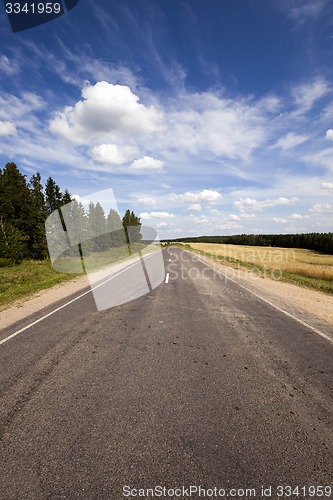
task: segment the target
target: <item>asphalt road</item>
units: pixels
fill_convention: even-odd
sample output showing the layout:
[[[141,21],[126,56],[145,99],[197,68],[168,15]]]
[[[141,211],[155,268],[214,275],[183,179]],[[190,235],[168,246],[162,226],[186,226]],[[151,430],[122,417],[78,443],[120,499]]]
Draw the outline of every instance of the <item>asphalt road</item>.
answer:
[[[187,252],[174,248],[171,255],[164,251],[167,280],[145,295],[122,305],[98,312],[90,292],[0,345],[1,387],[0,433],[1,465],[1,500],[86,499],[118,500],[135,496],[124,496],[126,485],[136,489],[163,486],[170,489],[200,485],[205,488],[225,489],[225,497],[209,496],[205,498],[250,498],[254,493],[229,490],[255,488],[255,498],[264,498],[260,488],[272,486],[272,498],[333,498],[333,495],[310,495],[307,486],[333,486],[333,345],[330,341],[333,331],[326,330],[327,339],[231,280],[227,280]],[[0,341],[68,302],[68,297],[61,302],[1,332]],[[298,496],[276,489],[280,485],[303,488]],[[192,496],[181,494],[178,498],[203,498],[192,492]],[[149,494],[135,498],[155,498]],[[175,498],[172,494],[160,498]]]

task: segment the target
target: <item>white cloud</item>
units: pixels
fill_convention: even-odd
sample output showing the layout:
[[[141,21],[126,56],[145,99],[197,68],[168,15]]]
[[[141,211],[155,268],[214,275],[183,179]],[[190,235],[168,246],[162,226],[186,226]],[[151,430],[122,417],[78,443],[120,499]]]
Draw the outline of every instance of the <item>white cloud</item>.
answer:
[[[317,0],[315,1],[311,0],[307,2],[302,2],[301,4],[290,9],[289,14],[290,17],[295,19],[297,22],[302,23],[306,20],[316,18],[320,13],[325,5],[325,1],[321,0]]]
[[[154,212],[154,211],[149,213],[147,212],[140,213],[140,218],[144,220],[149,220],[153,218],[157,218],[166,219],[175,217],[174,214],[162,211],[160,212]]]
[[[321,78],[317,78],[317,79],[309,83],[303,84],[298,86],[293,90],[294,102],[297,109],[297,114],[304,113],[310,110],[318,100],[327,95],[330,90],[329,86],[325,79]]]
[[[5,55],[1,55],[3,56],[0,56],[0,72],[10,77],[14,76],[20,72],[20,67],[18,63],[13,60],[9,60]]]
[[[252,152],[264,143],[266,138],[265,119],[268,110],[263,110],[260,104],[244,100],[234,100],[226,99],[211,92],[206,92],[199,94],[187,94],[180,96],[182,100],[177,100],[177,107],[171,108],[166,117],[168,125],[168,134],[164,139],[164,147],[172,147],[176,145],[184,153],[192,155],[205,154],[232,159],[248,160]]]
[[[313,205],[313,206],[310,210],[310,212],[317,213],[333,213],[333,204],[327,203],[317,203]]]
[[[31,130],[34,122],[34,112],[43,108],[45,104],[41,97],[36,94],[29,92],[22,92],[20,97],[3,92],[0,95],[0,120],[2,119],[5,121],[9,120],[16,121],[20,118],[20,127],[24,126],[23,119],[26,124],[25,128]]]
[[[151,133],[160,128],[162,121],[162,114],[153,106],[147,107],[139,103],[139,99],[128,86],[115,85],[102,81],[92,85],[88,84],[82,88],[82,99],[73,106],[67,106],[62,112],[58,112],[50,123],[51,132],[77,144],[84,144],[99,141],[104,138],[110,138],[114,141],[120,138],[127,138],[135,134]]]
[[[198,203],[197,203],[190,205],[187,209],[187,210],[192,211],[197,211],[197,212],[202,210],[202,208],[200,204]]]
[[[293,214],[288,217],[288,218],[292,220],[300,220],[307,219],[310,217],[307,215],[303,215],[296,213]]]
[[[0,121],[0,136],[15,135],[16,135],[17,131],[15,125],[9,121]]]
[[[121,147],[115,144],[101,144],[103,145],[96,146],[91,149],[90,154],[94,161],[99,163],[114,164],[118,165],[123,164],[133,159],[138,152],[138,148],[131,146],[123,146]]]
[[[192,192],[186,192],[182,194],[171,193],[168,197],[169,200],[173,202],[186,203],[196,204],[203,203],[214,203],[219,202],[222,198],[221,194],[214,190],[205,189],[201,191],[196,193]]]
[[[293,204],[299,202],[299,198],[295,197],[290,198],[280,197],[276,199],[258,200],[250,198],[241,199],[236,201],[232,204],[241,211],[243,211],[246,209],[259,210],[276,206]]]
[[[257,217],[255,216],[257,215],[253,214],[240,213],[239,215],[231,214],[228,216],[228,220],[231,221],[238,221],[242,219],[247,219]]]
[[[165,183],[161,183],[163,184],[160,184],[160,187],[163,189],[170,189],[171,187],[171,185]]]
[[[152,206],[156,204],[156,200],[151,197],[142,197],[138,199],[138,203],[141,205],[146,206]]]
[[[191,218],[191,222],[193,222],[197,224],[206,224],[210,221],[209,220],[207,216],[204,216],[196,217],[191,214],[190,216]]]
[[[130,165],[130,169],[132,170],[144,172],[162,172],[164,164],[163,161],[155,159],[149,156],[145,156],[141,158],[136,160]]]
[[[299,135],[295,133],[291,132],[286,135],[280,138],[272,147],[273,148],[279,148],[283,151],[285,152],[303,143],[308,140],[308,137],[303,135]]]
[[[333,129],[328,129],[326,132],[326,138],[329,140],[333,140]]]
[[[322,189],[333,189],[333,183],[327,182],[322,183],[320,186]]]
[[[278,217],[274,217],[273,220],[274,221],[278,223],[285,223],[289,221],[285,218]]]
[[[321,166],[328,169],[333,171],[333,148],[327,148],[323,150],[313,154],[305,155],[302,158],[303,161],[311,163],[315,165]]]

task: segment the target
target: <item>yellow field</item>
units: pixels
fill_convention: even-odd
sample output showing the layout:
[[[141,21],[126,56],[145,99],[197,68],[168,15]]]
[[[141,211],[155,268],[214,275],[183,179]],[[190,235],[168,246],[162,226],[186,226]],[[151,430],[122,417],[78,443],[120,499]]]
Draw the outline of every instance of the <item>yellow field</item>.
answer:
[[[274,275],[282,279],[294,282],[321,290],[329,293],[333,293],[333,255],[323,254],[309,250],[301,249],[255,246],[250,246],[219,244],[197,243],[189,243],[190,247],[194,250],[218,260],[222,263],[236,267],[238,266],[250,269],[259,269],[275,270]]]

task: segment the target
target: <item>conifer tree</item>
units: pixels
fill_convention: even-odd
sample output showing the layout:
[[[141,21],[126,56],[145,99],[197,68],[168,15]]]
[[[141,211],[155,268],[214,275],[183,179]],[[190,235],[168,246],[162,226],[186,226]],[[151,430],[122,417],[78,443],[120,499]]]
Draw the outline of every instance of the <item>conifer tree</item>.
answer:
[[[112,247],[119,247],[127,244],[125,235],[123,224],[118,212],[111,208],[107,217],[107,223],[108,231],[110,232],[111,236],[110,242]]]
[[[49,177],[47,180],[45,189],[46,207],[49,214],[50,214],[57,209],[63,204],[63,195],[61,192],[60,188],[56,183],[52,177]]]
[[[31,202],[33,227],[30,236],[30,256],[35,259],[42,259],[47,258],[48,255],[45,231],[45,222],[47,214],[44,191],[41,180],[41,176],[38,172],[30,179]]]

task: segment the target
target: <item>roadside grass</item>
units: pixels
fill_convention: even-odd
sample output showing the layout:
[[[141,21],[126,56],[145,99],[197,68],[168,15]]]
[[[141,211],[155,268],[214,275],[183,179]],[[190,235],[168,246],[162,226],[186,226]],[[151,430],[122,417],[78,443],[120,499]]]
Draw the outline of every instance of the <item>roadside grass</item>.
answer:
[[[35,292],[49,288],[57,284],[70,280],[79,275],[82,275],[81,269],[77,269],[77,265],[74,266],[70,258],[66,259],[65,258],[58,261],[58,265],[67,272],[58,272],[53,269],[49,260],[38,261],[34,260],[24,260],[20,264],[8,266],[6,262],[0,263],[0,312],[7,305],[15,300],[25,298]],[[129,255],[128,247],[114,248],[104,252],[90,254],[84,260],[87,270],[92,271],[104,268],[115,263],[120,263],[135,257],[140,251],[143,256],[159,249],[156,246],[139,243],[131,246],[132,255]],[[76,272],[69,272],[76,268]]]
[[[4,306],[17,299],[26,297],[32,293],[41,290],[49,288],[56,284],[72,279],[78,274],[72,274],[60,273],[53,270],[49,260],[40,261],[30,260],[24,260],[19,264],[8,267],[0,267],[0,310],[4,309]]]
[[[261,276],[283,281],[314,289],[329,294],[333,294],[333,255],[330,255],[305,249],[251,246],[219,244],[193,243],[178,246],[211,258],[230,267],[246,269],[255,272]]]

